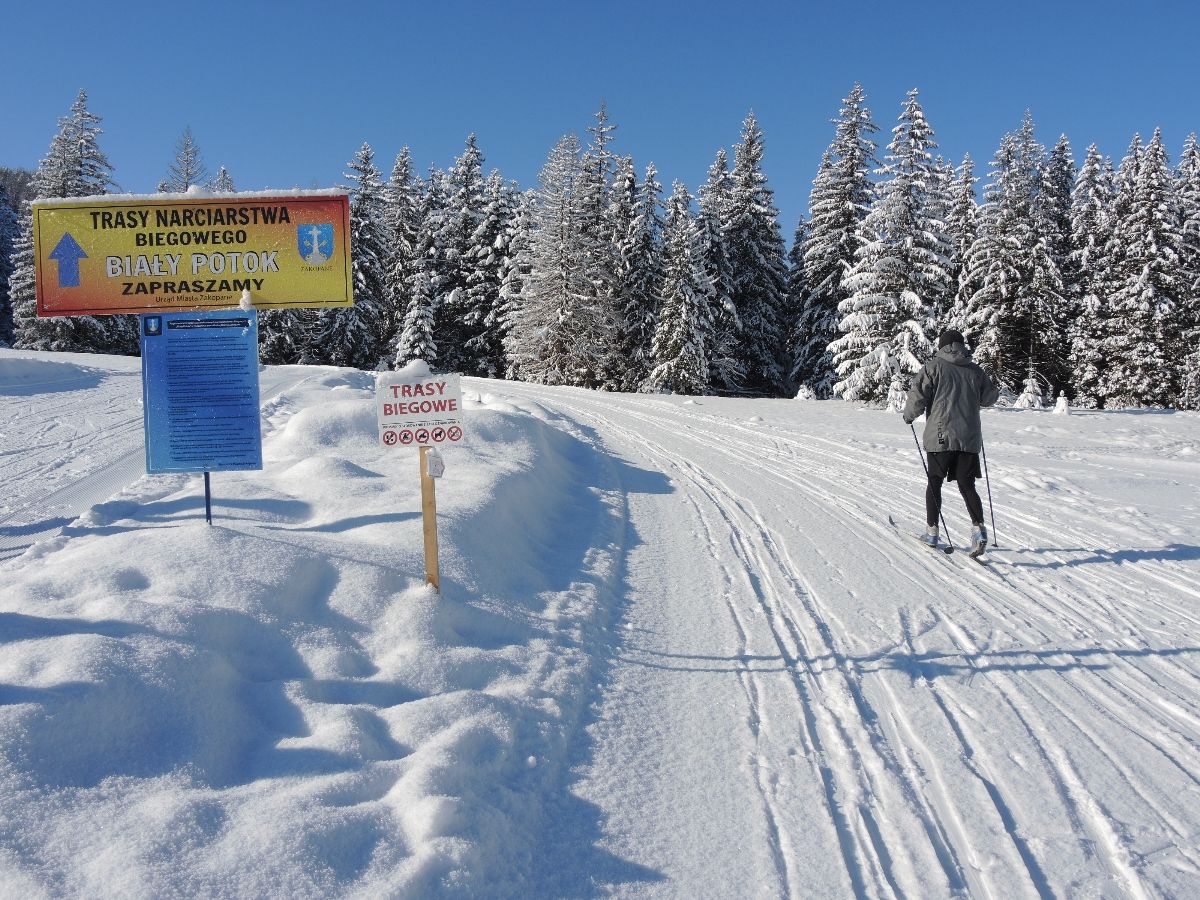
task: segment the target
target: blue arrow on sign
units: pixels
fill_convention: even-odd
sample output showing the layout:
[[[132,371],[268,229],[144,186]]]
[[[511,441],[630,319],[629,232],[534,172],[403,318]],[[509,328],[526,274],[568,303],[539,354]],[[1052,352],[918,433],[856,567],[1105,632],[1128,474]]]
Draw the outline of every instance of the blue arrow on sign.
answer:
[[[73,236],[68,232],[63,235],[48,258],[58,261],[59,287],[75,287],[80,285],[79,260],[88,258],[86,253]]]

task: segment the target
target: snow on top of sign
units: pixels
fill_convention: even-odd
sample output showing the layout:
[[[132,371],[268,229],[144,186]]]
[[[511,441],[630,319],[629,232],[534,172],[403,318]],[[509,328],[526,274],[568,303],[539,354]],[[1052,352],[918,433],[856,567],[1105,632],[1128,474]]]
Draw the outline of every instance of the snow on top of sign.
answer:
[[[197,199],[233,200],[247,200],[273,198],[283,198],[336,197],[347,196],[347,191],[339,188],[319,189],[274,189],[258,191],[214,192],[193,186],[185,193],[176,192],[107,194],[67,198],[46,198],[33,201],[33,207],[73,206],[90,202],[127,203]]]
[[[429,365],[426,361],[419,359],[414,359],[401,368],[397,370],[394,374],[401,377],[412,378],[423,378],[432,375]]]

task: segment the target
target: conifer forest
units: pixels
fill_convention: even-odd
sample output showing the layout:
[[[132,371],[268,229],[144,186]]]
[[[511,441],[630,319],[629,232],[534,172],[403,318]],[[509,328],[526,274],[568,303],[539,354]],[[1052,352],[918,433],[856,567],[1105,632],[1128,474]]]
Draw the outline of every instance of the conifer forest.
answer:
[[[939,332],[958,328],[1010,403],[1037,407],[1064,393],[1074,407],[1200,407],[1200,145],[1194,132],[1174,154],[1159,134],[1134,134],[1122,159],[1113,161],[1091,144],[1078,156],[1065,134],[1049,146],[1038,139],[1031,113],[1003,137],[987,163],[944,160],[916,89],[903,98],[894,121],[877,122],[861,86],[855,84],[831,121],[831,140],[812,178],[808,209],[786,242],[763,161],[766,136],[751,112],[731,150],[717,149],[705,182],[691,189],[616,151],[615,126],[603,104],[582,136],[568,132],[549,150],[535,186],[524,189],[488,168],[474,134],[450,167],[420,172],[406,147],[388,162],[364,143],[348,162],[341,185],[350,195],[353,308],[265,311],[260,316],[261,361],[392,369],[419,357],[438,370],[613,391],[847,399],[897,409],[913,375],[935,351]],[[102,124],[81,90],[34,172],[0,168],[0,348],[137,354],[137,330],[131,316],[37,318],[29,202],[114,192],[117,175],[101,148]],[[158,191],[234,192],[236,172],[207,172],[191,130],[185,130]]]

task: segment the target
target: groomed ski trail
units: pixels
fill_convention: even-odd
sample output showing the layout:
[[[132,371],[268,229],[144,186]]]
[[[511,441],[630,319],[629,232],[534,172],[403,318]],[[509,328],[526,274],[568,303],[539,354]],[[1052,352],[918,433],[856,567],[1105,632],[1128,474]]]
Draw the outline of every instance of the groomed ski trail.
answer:
[[[918,499],[923,480],[897,428],[893,443],[815,436],[796,426],[798,404],[623,396],[506,384],[501,388],[569,419],[633,471],[666,473],[671,480],[668,493],[629,493],[633,533],[660,534],[671,517],[678,540],[657,548],[635,543],[629,550],[625,629],[581,753],[573,792],[599,809],[604,848],[635,865],[642,877],[593,877],[619,896],[806,896],[814,883],[855,896],[1054,896],[1083,892],[1135,897],[1177,892],[1200,877],[1200,815],[1175,799],[1197,790],[1200,699],[1196,646],[1182,639],[1193,623],[1188,559],[1146,559],[1118,569],[1094,552],[1117,534],[1085,535],[1095,505],[1080,502],[1078,519],[1064,517],[1064,506],[1035,496],[1024,514],[1002,507],[1008,547],[1050,546],[1050,551],[996,549],[994,566],[944,564],[916,546],[901,549],[880,508],[880,497]],[[720,755],[705,747],[695,765],[714,784],[710,803],[685,789],[699,738],[679,721],[699,717],[719,732]],[[740,861],[712,842],[707,823],[731,819],[743,823]],[[661,661],[698,674],[736,676],[737,699],[711,677],[686,682]],[[770,425],[745,421],[746,409],[785,413]],[[648,800],[685,796],[693,803],[664,811]],[[632,764],[649,760],[680,760],[680,767]],[[1069,548],[1047,542],[1052,529]],[[696,618],[712,626],[698,636]]]

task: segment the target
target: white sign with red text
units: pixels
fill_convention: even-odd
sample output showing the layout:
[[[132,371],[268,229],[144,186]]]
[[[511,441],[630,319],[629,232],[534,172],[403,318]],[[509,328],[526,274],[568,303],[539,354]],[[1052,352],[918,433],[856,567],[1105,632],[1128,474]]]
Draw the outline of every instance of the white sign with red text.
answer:
[[[414,447],[461,443],[463,438],[461,386],[459,374],[433,375],[416,375],[407,371],[380,374],[377,379],[376,390],[377,417],[380,440],[385,446]]]

